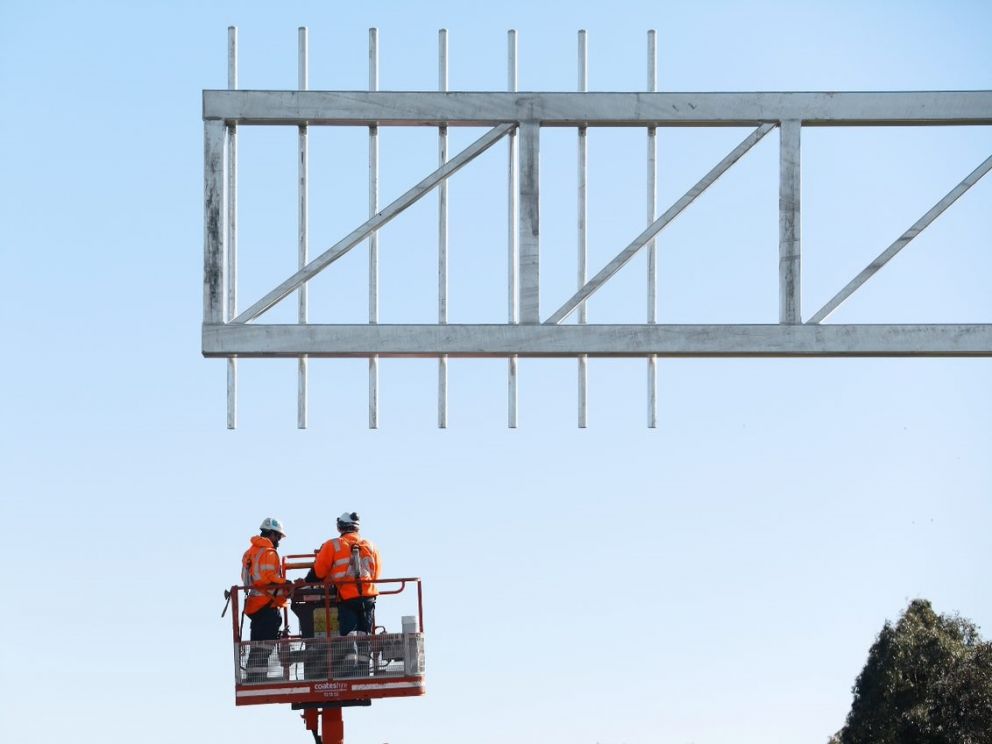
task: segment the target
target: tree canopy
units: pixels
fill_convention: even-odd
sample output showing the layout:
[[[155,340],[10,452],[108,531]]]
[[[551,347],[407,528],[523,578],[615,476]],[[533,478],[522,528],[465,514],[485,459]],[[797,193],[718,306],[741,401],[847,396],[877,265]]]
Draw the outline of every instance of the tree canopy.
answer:
[[[844,727],[830,739],[830,744],[992,744],[992,643],[983,642],[975,624],[961,617],[936,614],[928,600],[916,599],[911,602],[894,626],[887,621],[870,649],[867,661],[853,688],[854,699]]]

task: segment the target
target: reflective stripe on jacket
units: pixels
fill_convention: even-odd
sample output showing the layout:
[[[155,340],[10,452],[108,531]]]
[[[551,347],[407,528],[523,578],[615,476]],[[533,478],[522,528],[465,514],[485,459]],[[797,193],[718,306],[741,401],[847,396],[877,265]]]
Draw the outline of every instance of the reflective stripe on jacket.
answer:
[[[332,581],[337,587],[340,599],[345,601],[361,597],[372,597],[378,594],[375,583],[355,580],[359,579],[374,580],[381,577],[381,560],[378,552],[373,544],[356,533],[346,533],[339,537],[329,540],[322,545],[314,564],[314,573],[319,579]],[[354,545],[360,546],[355,557],[353,549]]]
[[[279,586],[287,581],[283,575],[282,564],[270,539],[255,535],[251,539],[251,546],[244,554],[242,560],[242,583],[246,588],[245,614],[251,615],[268,606],[280,608],[287,604],[286,597],[279,591]]]

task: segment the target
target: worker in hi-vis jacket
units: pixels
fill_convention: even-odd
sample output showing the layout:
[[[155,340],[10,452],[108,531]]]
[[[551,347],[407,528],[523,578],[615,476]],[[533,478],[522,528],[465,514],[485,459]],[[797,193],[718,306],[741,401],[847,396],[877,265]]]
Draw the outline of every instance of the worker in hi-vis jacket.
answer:
[[[268,658],[272,650],[272,645],[253,642],[277,640],[282,621],[281,609],[287,604],[286,580],[277,550],[280,540],[285,537],[285,528],[279,519],[268,517],[261,522],[259,535],[251,537],[251,545],[242,557],[242,579],[246,596],[244,612],[249,618],[251,647],[249,652],[246,682],[258,682],[266,680]]]
[[[375,601],[378,591],[373,581],[381,577],[381,558],[375,546],[359,534],[360,518],[356,512],[345,512],[336,519],[339,537],[328,540],[321,547],[314,562],[313,573],[317,580],[333,582],[336,587],[339,601],[338,608],[339,631],[342,636],[358,631],[371,634],[374,622]]]

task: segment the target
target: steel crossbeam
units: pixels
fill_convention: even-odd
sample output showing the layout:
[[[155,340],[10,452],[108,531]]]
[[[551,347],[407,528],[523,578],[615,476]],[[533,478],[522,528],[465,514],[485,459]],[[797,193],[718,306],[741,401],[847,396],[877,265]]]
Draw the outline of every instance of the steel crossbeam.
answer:
[[[203,355],[210,357],[234,356],[272,358],[305,355],[324,357],[362,357],[374,354],[386,357],[434,357],[443,354],[453,357],[575,357],[582,355],[605,357],[831,357],[992,356],[992,324],[836,325],[789,324],[687,325],[655,324],[622,325],[604,324],[568,325],[424,325],[218,324],[203,327]]]
[[[204,90],[204,307],[202,349],[204,356],[229,358],[228,425],[234,428],[238,358],[296,357],[300,359],[299,426],[306,427],[307,357],[367,357],[370,361],[370,426],[377,426],[378,357],[433,357],[438,359],[438,426],[447,426],[447,357],[504,357],[508,359],[508,425],[516,426],[517,357],[575,357],[579,364],[579,427],[586,425],[586,357],[643,357],[648,359],[648,426],[655,426],[655,357],[992,356],[992,324],[825,325],[821,323],[992,168],[992,156],[985,160],[812,316],[803,320],[801,296],[801,131],[806,127],[992,125],[992,91],[675,93],[657,92],[655,34],[648,35],[648,90],[643,92],[588,92],[586,32],[579,33],[579,83],[577,92],[518,92],[515,31],[508,34],[508,90],[504,92],[448,91],[447,31],[439,32],[438,91],[378,91],[377,34],[370,30],[370,91],[308,91],[305,29],[300,31],[300,90],[237,90],[236,33],[231,29],[228,90]],[[770,324],[676,325],[658,323],[655,242],[660,232],[773,129],[779,134],[779,318]],[[299,269],[239,313],[237,307],[237,131],[242,126],[290,126],[298,128],[300,140]],[[466,325],[448,323],[448,178],[505,137],[508,141],[507,323]],[[598,127],[641,127],[647,132],[648,225],[624,248],[587,280],[586,165],[589,130]],[[307,132],[314,126],[368,127],[370,142],[370,219],[312,259],[307,252]],[[378,323],[378,229],[437,187],[438,191],[438,322],[434,326]],[[556,300],[557,309],[545,317],[541,310],[540,148],[543,128],[572,127],[578,132],[578,288],[571,297]],[[753,127],[749,135],[660,216],[655,217],[656,133],[660,127]],[[365,240],[370,248],[370,313],[368,325],[326,325],[307,322],[307,282]],[[383,209],[378,206],[378,134],[381,127],[437,127],[439,167]],[[589,324],[585,302],[643,249],[648,253],[648,319],[641,325]],[[298,324],[264,324],[261,315],[294,292],[299,296]],[[454,158],[447,153],[449,127],[482,127],[489,130]],[[578,324],[563,323],[576,312]]]
[[[203,92],[203,119],[262,125],[291,124],[385,126],[493,126],[504,122],[537,121],[543,126],[756,126],[768,121],[797,120],[805,126],[887,126],[992,124],[992,91],[882,92],[754,92],[750,93],[594,92],[416,92],[207,90]]]

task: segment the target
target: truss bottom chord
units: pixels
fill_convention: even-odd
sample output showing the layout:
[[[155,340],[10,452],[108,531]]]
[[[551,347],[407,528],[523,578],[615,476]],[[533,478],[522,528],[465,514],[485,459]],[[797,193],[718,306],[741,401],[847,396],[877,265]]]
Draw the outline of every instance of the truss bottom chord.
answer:
[[[453,358],[509,358],[510,417],[514,418],[517,358],[574,358],[579,356],[625,358],[646,357],[923,357],[992,357],[992,324],[765,324],[695,325],[681,324],[613,325],[609,324],[548,326],[451,324],[442,326],[399,324],[377,325],[266,325],[216,324],[203,327],[202,348],[205,357],[283,358],[304,356],[330,358],[370,358],[370,402],[375,402],[377,358],[436,358],[443,355]]]

